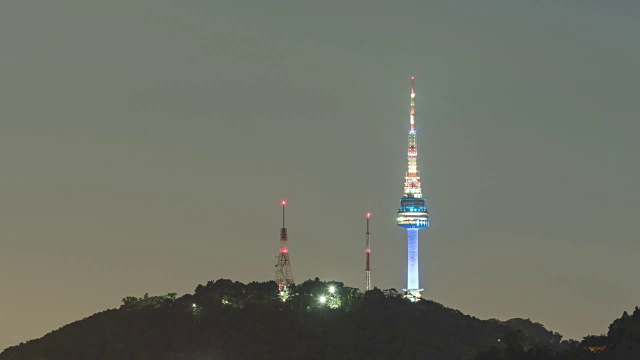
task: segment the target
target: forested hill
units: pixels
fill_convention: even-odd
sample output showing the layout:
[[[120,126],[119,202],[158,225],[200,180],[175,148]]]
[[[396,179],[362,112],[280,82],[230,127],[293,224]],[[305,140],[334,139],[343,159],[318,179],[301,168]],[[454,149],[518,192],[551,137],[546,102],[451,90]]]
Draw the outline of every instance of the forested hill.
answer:
[[[522,346],[522,351],[546,348],[549,353],[569,349],[571,344],[561,340],[561,336],[527,320],[515,319],[505,322],[478,319],[428,300],[411,303],[395,290],[374,290],[364,293],[337,282],[325,282],[315,279],[290,288],[288,292],[280,292],[274,282],[244,284],[223,279],[197,286],[195,293],[177,297],[175,293],[162,296],[127,297],[120,308],[105,311],[65,326],[42,337],[7,349],[0,354],[0,360],[68,360],[111,359],[115,360],[174,359],[193,360],[214,359],[474,359],[481,350],[486,358],[502,358],[514,346]]]

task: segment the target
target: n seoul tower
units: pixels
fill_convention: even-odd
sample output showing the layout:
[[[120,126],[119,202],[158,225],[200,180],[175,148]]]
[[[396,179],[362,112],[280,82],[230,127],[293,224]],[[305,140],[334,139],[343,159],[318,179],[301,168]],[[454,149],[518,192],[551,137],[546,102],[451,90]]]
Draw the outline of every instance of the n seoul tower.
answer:
[[[408,249],[407,272],[407,287],[404,289],[406,297],[413,301],[419,300],[421,296],[420,292],[423,290],[419,284],[419,267],[418,234],[420,229],[429,227],[428,214],[421,189],[419,172],[417,169],[417,156],[415,122],[415,111],[414,100],[415,96],[414,87],[414,78],[412,75],[411,80],[412,80],[410,98],[410,128],[408,138],[408,168],[405,177],[404,189],[403,196],[400,201],[400,207],[397,212],[397,226],[401,228],[407,229]]]

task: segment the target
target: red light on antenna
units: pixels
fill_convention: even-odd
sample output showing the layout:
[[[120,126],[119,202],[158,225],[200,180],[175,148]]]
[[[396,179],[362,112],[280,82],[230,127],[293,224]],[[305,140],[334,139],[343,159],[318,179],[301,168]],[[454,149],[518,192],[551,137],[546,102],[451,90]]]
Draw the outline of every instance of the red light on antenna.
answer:
[[[415,78],[416,77],[412,76],[411,79],[414,80]]]
[[[286,206],[286,200],[282,200],[281,204],[284,206],[285,204]]]
[[[367,218],[370,218],[371,217],[371,213],[369,212],[366,213]]]

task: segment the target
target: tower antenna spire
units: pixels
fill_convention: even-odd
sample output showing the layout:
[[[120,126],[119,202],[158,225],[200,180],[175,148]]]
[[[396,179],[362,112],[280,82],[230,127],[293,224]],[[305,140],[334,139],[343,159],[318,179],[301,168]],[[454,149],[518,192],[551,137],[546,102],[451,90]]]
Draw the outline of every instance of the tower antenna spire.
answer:
[[[287,229],[285,226],[285,207],[287,203],[285,199],[281,201],[282,208],[282,226],[280,234],[280,244],[279,253],[277,257],[277,262],[275,266],[275,280],[278,285],[280,291],[281,291],[288,286],[294,285],[294,281],[292,273],[290,258],[289,258]]]
[[[415,107],[414,100],[415,96],[414,85],[415,76],[411,76],[411,83],[410,104],[410,131],[415,133],[414,123],[415,121]]]
[[[400,207],[397,213],[397,226],[403,228],[407,229],[408,259],[407,262],[407,286],[405,290],[405,296],[413,301],[417,301],[421,296],[421,289],[419,285],[419,267],[418,234],[419,230],[423,228],[428,228],[429,223],[425,200],[422,194],[419,172],[417,169],[417,153],[415,123],[415,98],[414,83],[415,77],[411,76],[411,81],[410,104],[410,130],[408,136],[408,166],[405,177],[403,196],[400,201]]]

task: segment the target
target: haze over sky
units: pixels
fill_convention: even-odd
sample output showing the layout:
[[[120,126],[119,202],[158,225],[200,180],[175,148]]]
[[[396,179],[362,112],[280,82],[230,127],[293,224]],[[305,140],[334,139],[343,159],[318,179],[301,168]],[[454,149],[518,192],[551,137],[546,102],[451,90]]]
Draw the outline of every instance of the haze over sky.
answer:
[[[424,297],[481,318],[530,318],[572,339],[605,332],[612,320],[640,303],[637,221],[640,206],[639,163],[640,6],[637,1],[568,0],[564,1],[335,1],[3,0],[0,11],[0,349],[31,339],[104,309],[118,307],[123,296],[193,292],[197,284],[222,277],[245,282],[272,280],[279,238],[281,198],[289,200],[287,220],[294,277],[299,282],[309,278],[334,279],[363,288],[365,211],[372,211],[372,276],[375,287],[400,289],[405,285],[406,235],[394,225],[406,166],[410,75],[415,75],[419,163],[432,226],[421,234],[421,281]]]

